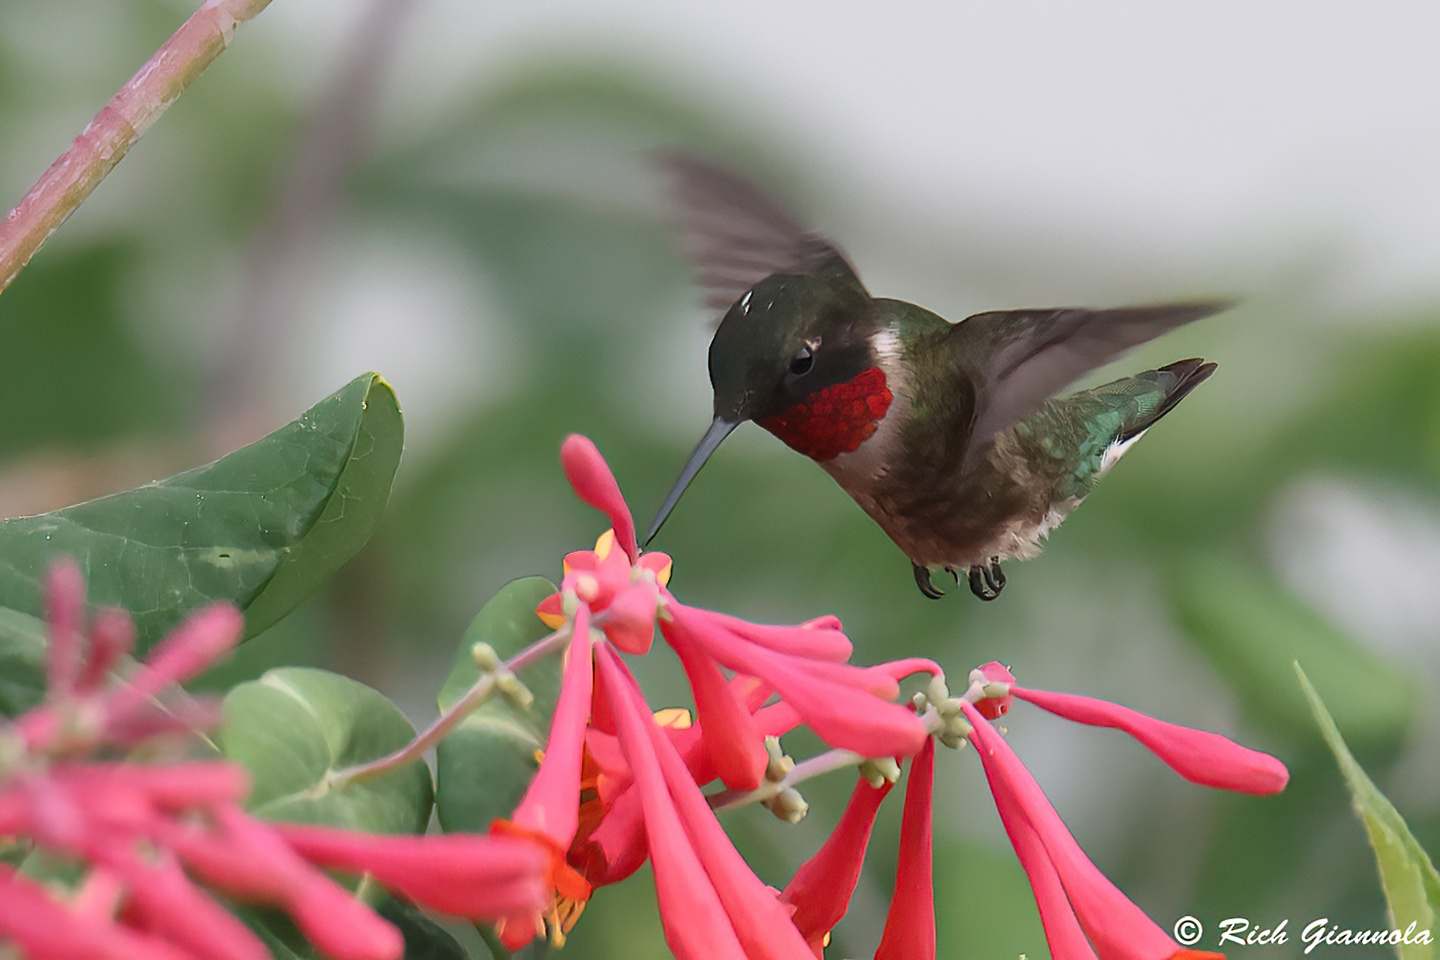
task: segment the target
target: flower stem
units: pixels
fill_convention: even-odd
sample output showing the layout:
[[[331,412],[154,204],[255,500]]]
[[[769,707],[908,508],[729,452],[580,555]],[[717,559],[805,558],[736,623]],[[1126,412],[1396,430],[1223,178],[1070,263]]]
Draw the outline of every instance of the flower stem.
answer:
[[[373,780],[419,759],[453,730],[456,726],[493,695],[497,688],[498,670],[485,673],[433,723],[402,748],[375,760],[330,772],[326,782],[331,789],[338,789],[350,784]],[[562,648],[569,637],[569,629],[567,625],[532,644],[502,664],[505,672],[516,673],[545,656]]]
[[[0,291],[6,289],[43,243],[88,196],[152,124],[207,66],[227,47],[238,25],[256,16],[271,0],[207,0],[152,56],[88,124],[65,153],[54,162],[0,225]]]
[[[794,765],[782,779],[765,782],[753,791],[727,790],[708,795],[707,799],[713,809],[718,811],[727,810],[765,801],[806,780],[849,767],[857,767],[868,759],[860,754],[847,750],[833,748]],[[926,711],[922,718],[930,735],[938,734],[945,725],[935,710]]]
[[[718,811],[732,809],[764,801],[810,778],[849,767],[856,767],[866,759],[862,756],[852,751],[835,748],[796,764],[782,779],[765,782],[753,791],[726,790],[706,797],[713,809]]]

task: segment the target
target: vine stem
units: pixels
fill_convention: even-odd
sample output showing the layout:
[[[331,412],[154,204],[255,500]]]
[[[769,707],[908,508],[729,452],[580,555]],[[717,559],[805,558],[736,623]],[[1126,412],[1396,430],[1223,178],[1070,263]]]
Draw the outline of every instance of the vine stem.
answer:
[[[713,809],[720,811],[733,809],[765,801],[811,778],[847,768],[857,767],[867,759],[861,755],[849,750],[833,748],[794,765],[781,779],[768,781],[751,791],[725,790],[707,796],[707,800]],[[925,710],[922,716],[928,735],[940,734],[946,727],[946,722],[933,707]],[[985,697],[984,684],[973,680],[959,698],[974,704]]]
[[[853,751],[835,748],[798,763],[781,780],[767,781],[753,791],[743,791],[727,790],[707,797],[712,808],[721,811],[757,803],[778,795],[785,790],[813,777],[849,767],[856,767],[866,759]]]
[[[417,760],[446,736],[462,721],[495,693],[500,676],[517,673],[537,660],[561,648],[571,635],[568,624],[521,651],[504,663],[502,669],[486,672],[433,723],[402,748],[378,759],[332,772],[327,779],[328,786],[332,789],[377,778]]]
[[[0,291],[5,290],[51,234],[72,214],[158,118],[228,46],[237,27],[263,10],[271,0],[207,0],[156,52],[85,127],[69,148],[47,169],[0,225]]]

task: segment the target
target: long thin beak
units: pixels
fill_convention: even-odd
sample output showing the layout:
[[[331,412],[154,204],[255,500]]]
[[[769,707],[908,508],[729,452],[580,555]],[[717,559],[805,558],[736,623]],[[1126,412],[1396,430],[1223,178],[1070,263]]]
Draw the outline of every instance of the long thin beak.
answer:
[[[659,531],[688,486],[720,443],[738,426],[739,421],[728,421],[717,416],[695,447],[676,481],[661,507],[644,541],[646,547]]]

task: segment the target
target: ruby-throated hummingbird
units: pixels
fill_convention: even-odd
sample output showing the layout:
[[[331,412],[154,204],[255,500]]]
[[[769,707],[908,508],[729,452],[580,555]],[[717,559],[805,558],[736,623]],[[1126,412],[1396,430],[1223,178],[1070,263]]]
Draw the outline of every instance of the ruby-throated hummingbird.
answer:
[[[1057,399],[1054,393],[1135,345],[1228,306],[1222,302],[1197,302],[1112,309],[1024,309],[980,313],[954,324],[911,302],[871,297],[846,259],[829,241],[805,229],[785,208],[754,185],[705,160],[677,152],[661,160],[674,178],[677,206],[710,306],[726,310],[709,347],[709,373],[714,392],[714,418],[662,505],[646,541],[653,537],[709,456],[739,423],[752,419],[792,448],[814,460],[871,516],[910,559],[922,594],[938,598],[929,570],[967,571],[970,588],[982,601],[996,598],[1006,582],[1000,563],[1037,556],[1042,542],[1140,436],[1215,370],[1216,364],[1190,358]]]

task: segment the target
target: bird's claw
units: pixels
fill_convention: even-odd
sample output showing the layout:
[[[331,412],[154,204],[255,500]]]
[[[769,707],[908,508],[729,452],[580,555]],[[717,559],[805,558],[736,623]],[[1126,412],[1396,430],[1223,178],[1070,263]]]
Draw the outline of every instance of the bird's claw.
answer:
[[[988,581],[993,585],[994,589],[997,594],[1005,587],[1007,580],[1002,568],[998,557],[992,557],[989,569]]]
[[[998,558],[992,558],[988,566],[976,565],[969,569],[969,585],[973,594],[983,601],[990,601],[997,598],[1007,582]]]
[[[943,592],[934,586],[928,567],[912,562],[912,565],[916,584],[922,594],[929,599],[938,599],[944,596]]]

